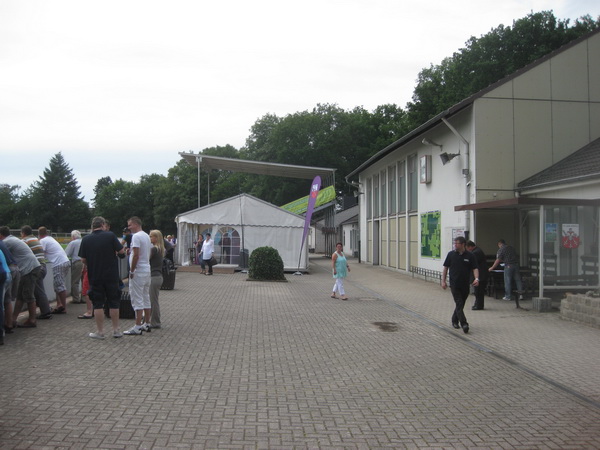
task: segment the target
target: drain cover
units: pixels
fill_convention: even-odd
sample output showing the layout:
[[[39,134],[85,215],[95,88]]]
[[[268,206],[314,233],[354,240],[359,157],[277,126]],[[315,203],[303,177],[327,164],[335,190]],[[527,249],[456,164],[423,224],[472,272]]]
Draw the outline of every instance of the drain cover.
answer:
[[[379,328],[383,331],[388,332],[393,332],[398,331],[398,327],[397,323],[389,322],[376,322],[372,323]]]

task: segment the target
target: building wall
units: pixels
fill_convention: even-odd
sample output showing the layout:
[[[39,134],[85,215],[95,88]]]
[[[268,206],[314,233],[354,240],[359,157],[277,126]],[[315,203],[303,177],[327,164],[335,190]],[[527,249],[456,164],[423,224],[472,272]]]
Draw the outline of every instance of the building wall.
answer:
[[[596,34],[589,39],[561,53],[485,94],[474,102],[473,113],[475,135],[474,144],[476,155],[477,201],[511,198],[518,183],[561,160],[600,136],[600,34]]]
[[[453,232],[469,229],[469,237],[479,242],[487,253],[495,254],[497,240],[501,237],[512,243],[522,240],[520,218],[514,211],[484,212],[456,212],[453,207],[463,204],[513,198],[518,183],[555,163],[600,136],[600,33],[596,35],[504,83],[474,100],[473,104],[447,119],[449,126],[443,122],[415,137],[359,174],[361,186],[360,207],[360,227],[364,237],[361,241],[361,253],[363,261],[402,270],[417,266],[440,271],[445,253],[451,249]],[[418,202],[415,208],[382,210],[381,201],[391,168],[395,168],[396,190],[400,182],[400,165],[404,162],[404,178],[408,184],[410,170],[408,162],[412,155],[431,157],[431,183],[417,183]],[[421,257],[420,218],[422,214],[437,211],[441,214],[441,253],[439,258]],[[459,155],[443,166],[440,157],[441,151]],[[422,144],[423,137],[443,147]],[[404,194],[407,206],[411,195],[408,188]],[[375,178],[379,195],[375,199]],[[386,201],[394,198],[387,192]],[[395,201],[400,202],[399,190]]]

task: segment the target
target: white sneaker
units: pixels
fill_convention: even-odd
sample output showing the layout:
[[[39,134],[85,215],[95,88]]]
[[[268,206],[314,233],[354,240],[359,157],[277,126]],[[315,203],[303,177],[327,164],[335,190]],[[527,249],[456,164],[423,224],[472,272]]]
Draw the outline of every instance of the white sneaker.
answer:
[[[125,335],[142,335],[143,331],[142,328],[138,328],[135,326],[130,329],[122,333]]]
[[[146,323],[142,325],[141,324],[141,329],[146,332],[151,332],[151,328],[152,328],[150,324]]]
[[[101,340],[105,339],[105,336],[102,334],[94,332],[95,333],[89,333],[88,336],[89,337],[93,339],[97,339]]]
[[[509,297],[503,297],[502,300],[510,301],[513,300]]]
[[[114,331],[113,334],[113,338],[121,338],[123,337],[123,333],[119,331]]]

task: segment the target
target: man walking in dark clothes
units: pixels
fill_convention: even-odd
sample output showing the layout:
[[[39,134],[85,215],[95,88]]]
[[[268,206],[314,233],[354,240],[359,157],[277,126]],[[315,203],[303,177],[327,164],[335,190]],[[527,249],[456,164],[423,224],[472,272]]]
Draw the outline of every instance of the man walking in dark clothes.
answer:
[[[447,286],[446,277],[450,269],[450,284],[451,290],[455,303],[455,309],[452,318],[452,326],[457,329],[462,327],[464,333],[469,333],[469,325],[463,310],[470,291],[469,283],[471,271],[473,272],[474,278],[473,286],[479,286],[479,272],[477,266],[477,262],[474,255],[466,250],[466,239],[460,235],[454,242],[455,250],[449,252],[444,262],[444,266],[442,278],[442,288],[446,290]]]
[[[480,278],[479,285],[474,289],[475,295],[475,302],[471,309],[474,310],[483,310],[484,308],[485,290],[487,285],[488,267],[485,254],[482,249],[477,246],[473,241],[467,241],[466,245],[466,249],[474,255],[476,259]]]

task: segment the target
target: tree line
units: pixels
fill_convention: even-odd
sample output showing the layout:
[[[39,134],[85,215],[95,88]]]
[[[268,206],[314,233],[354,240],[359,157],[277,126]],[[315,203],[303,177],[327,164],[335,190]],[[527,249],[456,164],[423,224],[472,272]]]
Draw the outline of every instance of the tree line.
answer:
[[[600,20],[587,15],[573,21],[556,19],[552,11],[543,11],[515,20],[512,26],[501,25],[479,38],[471,37],[462,48],[440,63],[421,70],[411,100],[404,109],[394,104],[380,105],[371,112],[359,106],[346,111],[334,104],[319,104],[310,111],[297,112],[282,117],[268,113],[254,123],[244,146],[238,149],[230,145],[211,147],[201,151],[205,155],[289,164],[337,168],[336,191],[345,193],[344,177],[375,153],[451,106],[573,40],[598,28]],[[88,228],[92,215],[102,215],[119,228],[132,214],[143,218],[145,227],[161,229],[166,235],[176,232],[175,215],[197,207],[198,170],[181,159],[164,175],[155,174],[143,175],[137,183],[107,176],[99,179],[94,189],[93,208],[83,200],[77,180],[61,153],[57,153],[37,181],[21,194],[18,187],[0,183],[0,223],[15,229],[26,223],[36,227],[42,225],[59,232]],[[306,195],[307,183],[302,180],[218,171],[210,174],[210,189],[212,202],[243,193],[247,193],[279,206]],[[200,203],[207,204],[207,189],[202,189]],[[203,181],[208,178],[201,173]]]

